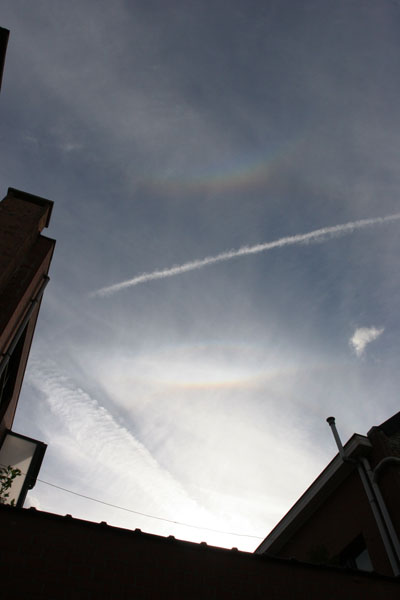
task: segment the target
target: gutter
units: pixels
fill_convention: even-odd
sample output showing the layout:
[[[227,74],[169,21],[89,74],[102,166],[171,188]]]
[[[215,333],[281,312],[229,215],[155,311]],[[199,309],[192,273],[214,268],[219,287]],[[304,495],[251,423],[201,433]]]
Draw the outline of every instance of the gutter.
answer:
[[[358,471],[381,537],[390,563],[395,577],[400,575],[400,543],[379,487],[376,480],[377,478],[370,466],[368,459],[364,457],[357,459],[350,458],[346,455],[336,428],[334,417],[328,417],[327,421],[331,429],[339,450],[339,454],[344,462],[350,462],[354,464]],[[381,470],[383,462],[388,459],[384,459],[377,465],[377,469]],[[395,457],[386,457],[390,459]]]
[[[271,531],[268,535],[255,550],[256,555],[266,553],[270,555],[275,555],[291,536],[292,532],[298,528],[321,504],[326,496],[342,482],[350,473],[354,467],[347,461],[343,461],[340,455],[336,455],[333,459],[302,495],[286,514]],[[354,434],[347,443],[344,450],[347,457],[354,457],[363,456],[371,450],[372,446],[368,437]]]

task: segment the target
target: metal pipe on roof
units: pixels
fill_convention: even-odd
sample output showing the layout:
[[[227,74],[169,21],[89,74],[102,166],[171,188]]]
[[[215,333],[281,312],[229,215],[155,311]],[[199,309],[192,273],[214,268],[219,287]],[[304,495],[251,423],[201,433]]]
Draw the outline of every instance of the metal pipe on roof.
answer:
[[[331,416],[326,419],[326,420],[331,428],[332,432],[338,448],[340,456],[344,461],[346,458],[343,446],[335,424],[335,417]]]

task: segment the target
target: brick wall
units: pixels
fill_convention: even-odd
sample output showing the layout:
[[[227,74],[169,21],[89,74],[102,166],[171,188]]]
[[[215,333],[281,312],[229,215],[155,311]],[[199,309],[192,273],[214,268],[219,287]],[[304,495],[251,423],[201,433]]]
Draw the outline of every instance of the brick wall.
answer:
[[[36,295],[48,272],[55,244],[56,242],[39,234],[48,223],[52,207],[52,202],[10,188],[8,194],[0,204],[0,360],[6,360],[5,356],[16,337],[16,333],[32,305],[32,300]],[[11,397],[4,398],[0,406],[0,444],[6,428],[11,428],[17,404],[26,364],[39,310],[39,303],[31,315],[27,328],[23,347]]]
[[[45,224],[49,208],[25,201],[19,198],[7,196],[0,204],[0,289],[4,286],[12,272],[16,269],[35,242],[39,233],[43,228]]]

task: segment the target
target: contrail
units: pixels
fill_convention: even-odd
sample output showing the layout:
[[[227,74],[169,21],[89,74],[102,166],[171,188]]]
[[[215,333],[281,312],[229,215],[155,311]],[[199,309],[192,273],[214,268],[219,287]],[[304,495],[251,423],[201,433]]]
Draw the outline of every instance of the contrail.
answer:
[[[347,234],[359,229],[400,219],[400,212],[389,216],[375,218],[365,219],[315,230],[308,233],[284,237],[274,241],[259,244],[251,246],[244,246],[236,250],[232,249],[213,256],[206,257],[169,268],[141,274],[131,279],[105,287],[91,293],[91,296],[107,296],[126,288],[132,287],[150,281],[174,276],[202,268],[209,265],[230,260],[237,257],[264,252],[272,249],[286,246],[311,242],[321,242],[327,239],[338,236]]]

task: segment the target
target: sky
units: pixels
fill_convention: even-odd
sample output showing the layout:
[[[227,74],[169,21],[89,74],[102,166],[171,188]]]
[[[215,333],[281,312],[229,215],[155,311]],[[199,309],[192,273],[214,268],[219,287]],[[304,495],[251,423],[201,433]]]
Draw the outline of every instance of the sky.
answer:
[[[0,176],[4,196],[11,186],[55,201],[49,229],[44,232],[57,243],[13,430],[49,444],[38,480],[26,503],[43,510],[151,533],[253,551],[338,451],[325,418],[334,415],[343,443],[355,432],[362,434],[399,411],[400,365],[399,183],[400,127],[400,2],[393,0],[267,0],[263,2],[248,0],[95,0],[2,0],[1,26],[11,29],[1,93]]]

